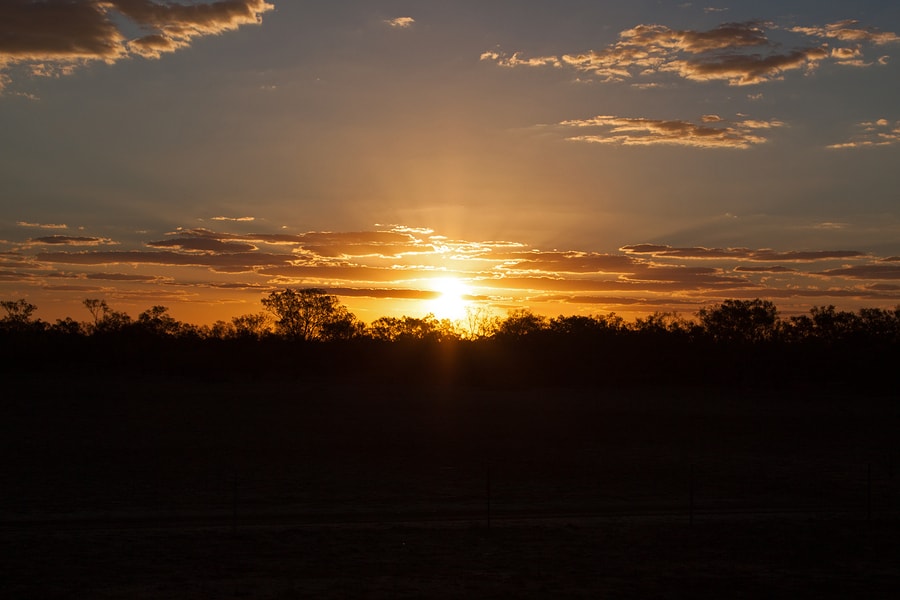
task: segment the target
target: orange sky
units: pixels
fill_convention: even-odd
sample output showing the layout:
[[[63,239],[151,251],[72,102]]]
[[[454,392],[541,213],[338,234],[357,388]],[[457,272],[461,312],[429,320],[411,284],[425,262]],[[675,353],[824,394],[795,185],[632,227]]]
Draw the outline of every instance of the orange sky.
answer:
[[[261,310],[260,298],[280,287],[325,287],[367,323],[386,314],[418,316],[439,309],[436,280],[459,280],[464,302],[499,313],[521,307],[546,315],[616,313],[630,318],[664,310],[691,315],[701,306],[728,298],[770,298],[788,315],[827,303],[849,310],[900,305],[900,60],[900,4],[869,1],[839,5],[793,0],[699,6],[678,1],[415,2],[241,0],[162,3],[154,0],[59,2],[7,0],[0,10],[0,298],[28,298],[43,319],[88,318],[80,301],[97,297],[132,315],[162,303],[179,319],[203,324]]]

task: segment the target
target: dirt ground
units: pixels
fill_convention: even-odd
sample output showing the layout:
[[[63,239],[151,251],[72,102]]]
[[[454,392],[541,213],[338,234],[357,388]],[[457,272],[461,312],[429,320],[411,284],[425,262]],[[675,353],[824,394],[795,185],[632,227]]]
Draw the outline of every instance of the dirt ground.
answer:
[[[900,583],[900,408],[891,393],[860,396],[847,389],[734,390],[690,388],[569,389],[562,386],[528,390],[373,386],[351,381],[335,384],[271,381],[240,384],[86,376],[36,380],[7,378],[0,425],[0,593],[3,598],[454,598],[461,597],[760,598],[889,598]]]
[[[240,529],[235,536],[228,528],[185,530],[68,531],[3,534],[2,597],[23,599],[88,598],[156,599],[173,598],[508,598],[513,597],[660,598],[893,598],[900,577],[897,521],[873,523],[844,520],[768,519],[682,522],[648,519],[612,519],[593,523],[494,523],[489,530],[484,525],[370,526]]]

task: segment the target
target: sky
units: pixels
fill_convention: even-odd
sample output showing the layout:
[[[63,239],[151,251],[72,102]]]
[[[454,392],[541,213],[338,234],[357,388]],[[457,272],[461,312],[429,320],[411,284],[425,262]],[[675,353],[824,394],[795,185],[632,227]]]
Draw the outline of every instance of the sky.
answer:
[[[879,0],[695,2],[656,0],[453,1],[297,0],[162,1],[158,0],[3,0],[0,9],[0,299],[28,299],[43,320],[90,317],[81,302],[96,297],[133,316],[153,305],[166,305],[175,318],[201,324],[261,311],[261,298],[283,287],[327,289],[367,323],[381,316],[455,316],[463,305],[503,313],[522,307],[547,316],[616,313],[628,318],[673,311],[686,316],[725,299],[770,299],[786,317],[826,304],[845,310],[900,305],[900,3]]]

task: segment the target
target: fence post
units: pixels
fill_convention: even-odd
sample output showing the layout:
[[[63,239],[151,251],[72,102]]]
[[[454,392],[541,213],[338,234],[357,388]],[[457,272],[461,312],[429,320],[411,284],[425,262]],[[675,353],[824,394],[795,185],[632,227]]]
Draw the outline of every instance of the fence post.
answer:
[[[231,520],[232,537],[237,537],[237,495],[238,487],[237,476],[235,472],[232,481],[232,511]]]
[[[694,520],[694,465],[695,464],[691,463],[689,473],[689,525],[693,526]]]
[[[491,513],[492,509],[491,486],[491,465],[488,461],[486,468],[486,506],[487,528],[491,529],[491,520],[492,516]]]
[[[871,523],[872,517],[872,467],[870,461],[867,466],[867,492],[866,496],[867,514],[867,522]]]

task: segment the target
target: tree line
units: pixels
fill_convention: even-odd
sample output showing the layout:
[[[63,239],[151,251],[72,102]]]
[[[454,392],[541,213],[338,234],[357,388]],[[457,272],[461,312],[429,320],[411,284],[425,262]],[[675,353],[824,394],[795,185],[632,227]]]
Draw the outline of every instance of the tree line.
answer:
[[[90,317],[82,322],[69,317],[49,323],[33,317],[37,307],[24,299],[0,301],[5,313],[0,320],[0,334],[11,335],[37,334],[94,337],[152,337],[204,340],[291,340],[307,342],[328,342],[366,339],[387,342],[488,340],[543,341],[554,339],[584,340],[594,338],[663,339],[749,345],[772,343],[814,342],[832,344],[844,342],[894,344],[900,341],[900,305],[893,309],[865,308],[855,312],[837,310],[833,305],[812,307],[808,314],[782,318],[773,302],[761,299],[745,300],[731,299],[701,308],[691,319],[671,312],[659,312],[628,322],[616,314],[546,317],[525,309],[512,310],[503,318],[483,309],[471,309],[462,320],[439,319],[430,314],[423,317],[381,317],[368,324],[362,322],[336,297],[319,288],[291,289],[272,291],[262,299],[263,311],[201,326],[175,320],[165,306],[155,305],[135,317],[111,308],[104,299],[84,299],[83,304]]]
[[[659,312],[628,322],[617,314],[546,317],[527,310],[514,310],[502,317],[483,309],[472,310],[463,320],[453,321],[433,317],[383,317],[364,324],[333,296],[319,288],[274,290],[262,299],[262,311],[200,326],[175,320],[164,306],[153,306],[134,317],[111,308],[104,299],[85,299],[83,304],[89,318],[78,322],[70,317],[49,324],[35,317],[36,306],[24,300],[0,301],[0,372],[26,382],[32,377],[95,377],[100,383],[115,378],[250,382],[279,381],[302,394],[313,381],[325,386],[352,380],[375,386],[422,385],[557,389],[561,386],[596,389],[612,386],[722,386],[731,389],[783,386],[826,393],[846,387],[858,392],[894,393],[896,364],[900,356],[900,308],[841,311],[832,306],[817,306],[804,315],[782,318],[772,301],[731,299],[704,307],[689,317]]]

